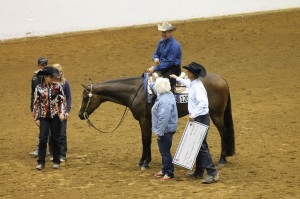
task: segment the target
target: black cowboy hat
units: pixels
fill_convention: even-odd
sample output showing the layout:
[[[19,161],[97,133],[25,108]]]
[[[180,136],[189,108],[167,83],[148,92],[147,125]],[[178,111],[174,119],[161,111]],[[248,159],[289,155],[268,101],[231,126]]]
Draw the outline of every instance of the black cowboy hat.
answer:
[[[195,62],[190,63],[189,65],[185,66],[182,67],[194,74],[197,74],[202,77],[206,76],[206,69],[202,65]]]
[[[38,65],[41,65],[49,63],[48,62],[48,60],[46,58],[42,57],[41,56],[38,60]]]
[[[47,66],[45,67],[40,71],[36,74],[39,75],[52,75],[54,77],[59,77],[59,73],[58,69],[55,68],[51,66]]]

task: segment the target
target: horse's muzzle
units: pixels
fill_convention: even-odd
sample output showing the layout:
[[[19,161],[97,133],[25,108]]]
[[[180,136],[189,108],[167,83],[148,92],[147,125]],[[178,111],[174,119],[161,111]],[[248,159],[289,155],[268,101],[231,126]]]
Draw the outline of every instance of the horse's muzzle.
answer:
[[[88,115],[87,112],[82,112],[84,113],[80,112],[79,113],[78,115],[81,120],[83,120],[88,119]]]

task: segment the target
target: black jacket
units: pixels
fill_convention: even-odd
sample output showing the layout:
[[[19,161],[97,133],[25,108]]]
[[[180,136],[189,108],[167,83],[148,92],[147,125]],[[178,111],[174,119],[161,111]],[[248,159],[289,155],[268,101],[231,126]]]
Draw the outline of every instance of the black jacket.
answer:
[[[31,87],[31,97],[30,108],[31,112],[33,111],[33,107],[34,95],[35,89],[37,85],[41,84],[43,76],[39,75],[37,75],[37,71],[38,73],[39,71],[40,70],[35,71],[33,77],[32,76]]]

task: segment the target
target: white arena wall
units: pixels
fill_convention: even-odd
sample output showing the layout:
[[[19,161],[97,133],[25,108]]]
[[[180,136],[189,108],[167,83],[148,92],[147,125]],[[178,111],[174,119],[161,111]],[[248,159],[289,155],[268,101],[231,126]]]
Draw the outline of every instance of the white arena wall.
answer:
[[[0,0],[0,40],[37,36],[41,36],[69,32],[128,26],[162,22],[163,21],[170,21],[188,19],[230,15],[265,11],[294,8],[300,8],[300,0],[188,0],[184,1],[180,0],[84,0],[8,0]]]

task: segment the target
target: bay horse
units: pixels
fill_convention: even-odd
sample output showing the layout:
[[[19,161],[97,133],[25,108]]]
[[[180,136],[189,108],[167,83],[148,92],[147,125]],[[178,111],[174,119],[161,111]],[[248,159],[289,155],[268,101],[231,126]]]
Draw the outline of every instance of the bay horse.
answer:
[[[102,103],[108,101],[113,102],[128,107],[132,113],[134,118],[138,120],[141,130],[142,136],[142,144],[143,148],[142,155],[138,164],[142,170],[148,169],[151,161],[151,143],[152,139],[151,122],[151,109],[154,104],[147,103],[146,94],[143,88],[144,80],[142,77],[130,77],[132,78],[117,79],[94,84],[90,81],[87,85],[82,85],[84,88],[81,107],[79,113],[79,118],[82,120],[87,119],[89,115],[93,113],[100,105]],[[235,153],[235,147],[234,128],[231,107],[231,101],[229,87],[226,81],[219,75],[212,73],[208,73],[205,77],[200,78],[204,85],[208,93],[209,111],[211,119],[218,130],[221,138],[221,154],[218,163],[220,166],[224,166],[227,161],[226,156],[233,156]],[[188,114],[187,103],[177,103],[178,112],[178,116],[182,117]]]

